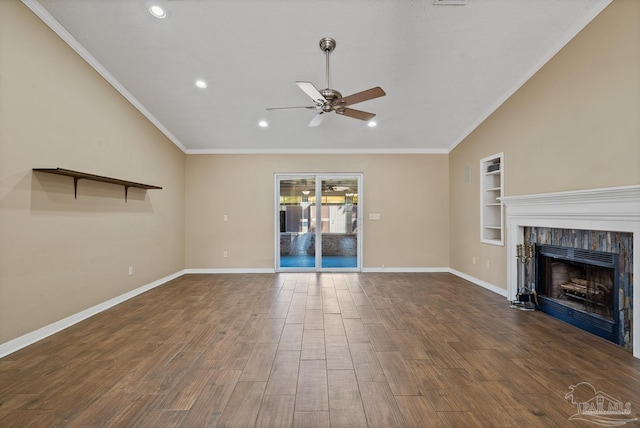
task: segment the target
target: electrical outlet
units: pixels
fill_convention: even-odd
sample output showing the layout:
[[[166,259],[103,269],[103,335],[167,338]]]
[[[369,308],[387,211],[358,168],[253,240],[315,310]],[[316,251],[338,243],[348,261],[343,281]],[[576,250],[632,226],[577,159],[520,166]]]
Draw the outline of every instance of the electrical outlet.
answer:
[[[228,253],[227,251],[223,251],[223,257],[226,258],[228,257]]]
[[[228,216],[229,215],[225,214],[223,216],[223,221],[226,221],[224,222],[228,221]]]
[[[474,266],[475,265],[477,264],[477,260],[475,256],[472,258],[472,262]]]
[[[128,275],[131,276],[133,275],[134,271],[134,270],[133,266],[129,266],[128,269]]]
[[[489,260],[487,260],[486,265],[487,269],[491,269],[491,261]]]

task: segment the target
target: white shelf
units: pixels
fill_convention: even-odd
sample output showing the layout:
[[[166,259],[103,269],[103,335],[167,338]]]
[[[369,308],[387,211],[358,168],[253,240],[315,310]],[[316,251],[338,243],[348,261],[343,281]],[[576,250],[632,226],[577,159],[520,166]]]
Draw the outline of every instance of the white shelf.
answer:
[[[480,160],[480,212],[481,224],[480,231],[481,237],[481,242],[494,245],[504,245],[504,234],[503,205],[500,199],[503,197],[504,181],[504,159],[503,152],[495,155],[484,158]]]

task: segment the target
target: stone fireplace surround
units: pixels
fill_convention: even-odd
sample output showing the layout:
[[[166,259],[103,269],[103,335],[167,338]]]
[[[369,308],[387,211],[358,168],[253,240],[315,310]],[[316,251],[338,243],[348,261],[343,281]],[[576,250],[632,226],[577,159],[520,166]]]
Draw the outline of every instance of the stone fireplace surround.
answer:
[[[619,187],[605,188],[503,197],[501,201],[506,205],[507,247],[507,297],[511,300],[515,300],[518,286],[518,261],[516,257],[516,245],[524,242],[524,227],[542,227],[566,229],[599,230],[606,231],[629,232],[633,234],[633,308],[640,308],[640,289],[634,289],[640,278],[640,211],[640,185]],[[640,316],[633,316],[632,336],[633,356],[640,359]]]

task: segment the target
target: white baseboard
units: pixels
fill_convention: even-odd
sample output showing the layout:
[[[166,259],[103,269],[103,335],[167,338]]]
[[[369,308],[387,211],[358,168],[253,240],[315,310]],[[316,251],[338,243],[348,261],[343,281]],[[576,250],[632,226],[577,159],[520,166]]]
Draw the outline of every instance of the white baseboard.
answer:
[[[163,284],[183,275],[185,271],[180,271],[116,297],[46,326],[0,345],[0,358],[10,354],[30,345],[69,327],[92,316]]]
[[[450,273],[468,281],[487,289],[506,298],[507,298],[507,290],[487,282],[466,274],[451,268],[447,269]]]
[[[272,268],[239,268],[235,269],[213,268],[193,268],[184,270],[184,274],[236,274],[259,273],[276,273],[276,270]],[[450,269],[445,267],[436,267],[432,268],[424,267],[392,267],[376,268],[362,268],[360,272],[389,273],[422,273],[445,272],[450,272]],[[347,270],[346,272],[357,272],[355,271]],[[309,272],[315,272],[312,268]]]
[[[183,274],[241,274],[254,273],[252,274],[261,273],[275,273],[275,269],[271,268],[240,268],[236,269],[214,268],[196,268],[194,269],[185,269]]]
[[[369,268],[362,268],[362,272],[381,273],[432,273],[449,272],[449,268],[443,267],[373,267]]]

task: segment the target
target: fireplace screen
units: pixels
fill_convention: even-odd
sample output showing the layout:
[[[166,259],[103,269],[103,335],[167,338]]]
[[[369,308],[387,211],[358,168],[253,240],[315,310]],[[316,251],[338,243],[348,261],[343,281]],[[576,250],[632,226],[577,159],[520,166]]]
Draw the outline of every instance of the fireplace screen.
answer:
[[[617,343],[617,325],[616,320],[617,304],[615,254],[553,246],[539,245],[536,249],[536,264],[537,276],[536,287],[539,309],[565,321]]]

